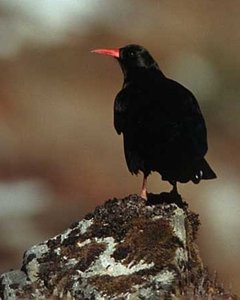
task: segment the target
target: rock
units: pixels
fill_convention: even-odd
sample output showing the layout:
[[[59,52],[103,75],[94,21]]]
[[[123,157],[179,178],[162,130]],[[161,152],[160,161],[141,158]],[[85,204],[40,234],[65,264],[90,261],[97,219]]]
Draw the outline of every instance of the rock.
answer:
[[[94,212],[89,214],[81,221],[73,224],[63,233],[29,249],[24,255],[22,269],[3,274],[0,279],[0,299],[104,299],[147,299],[151,300],[160,299],[212,299],[239,299],[227,294],[209,279],[207,272],[202,263],[195,240],[199,225],[198,216],[188,210],[187,205],[178,200],[177,203],[159,203],[154,199],[154,205],[147,205],[144,200],[134,194],[124,199],[115,199],[107,201],[104,205],[96,208]]]

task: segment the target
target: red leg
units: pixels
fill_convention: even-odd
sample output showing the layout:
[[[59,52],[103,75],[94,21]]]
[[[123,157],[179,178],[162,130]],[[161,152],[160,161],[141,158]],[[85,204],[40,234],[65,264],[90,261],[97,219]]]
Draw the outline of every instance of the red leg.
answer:
[[[144,176],[143,181],[142,187],[140,195],[143,199],[147,200],[147,176]]]

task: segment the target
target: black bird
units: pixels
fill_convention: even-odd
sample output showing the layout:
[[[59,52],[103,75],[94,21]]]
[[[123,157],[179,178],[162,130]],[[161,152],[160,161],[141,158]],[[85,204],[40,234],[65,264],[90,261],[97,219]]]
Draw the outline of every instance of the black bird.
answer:
[[[118,134],[123,134],[124,149],[126,161],[129,171],[133,174],[138,174],[139,170],[143,172],[144,176],[141,194],[143,198],[147,199],[147,191],[146,187],[148,175],[153,171],[158,171],[161,175],[163,180],[169,181],[173,186],[172,192],[177,194],[177,182],[185,183],[191,181],[195,183],[199,183],[201,179],[211,179],[216,178],[216,175],[204,158],[208,148],[207,143],[207,133],[204,119],[197,101],[193,94],[186,88],[177,82],[168,78],[163,74],[158,65],[151,55],[144,47],[137,45],[128,45],[121,48],[100,49],[92,50],[92,52],[112,56],[117,59],[123,72],[124,78],[123,87],[117,95],[115,99],[114,108],[114,126]]]

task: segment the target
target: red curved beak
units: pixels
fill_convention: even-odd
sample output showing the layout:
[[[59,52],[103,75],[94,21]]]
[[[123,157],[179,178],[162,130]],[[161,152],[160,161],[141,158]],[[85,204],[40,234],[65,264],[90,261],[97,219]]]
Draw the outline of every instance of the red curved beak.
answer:
[[[90,52],[101,54],[104,55],[112,56],[116,58],[119,58],[120,54],[119,48],[106,48],[104,49],[95,49]]]

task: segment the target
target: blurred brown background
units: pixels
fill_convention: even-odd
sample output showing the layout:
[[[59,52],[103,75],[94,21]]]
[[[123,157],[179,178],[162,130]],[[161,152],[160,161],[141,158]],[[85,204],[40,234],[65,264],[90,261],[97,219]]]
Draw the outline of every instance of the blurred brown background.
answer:
[[[122,74],[115,60],[89,53],[91,49],[103,47],[118,47],[131,43],[141,44],[151,51],[166,75],[177,80],[192,90],[198,99],[207,122],[209,145],[208,159],[218,176],[218,180],[201,182],[198,186],[190,183],[180,186],[180,192],[189,203],[192,210],[200,214],[202,224],[198,241],[204,261],[212,273],[216,270],[220,280],[225,286],[240,294],[240,160],[239,156],[240,104],[240,34],[239,1],[212,0],[195,1],[125,0],[114,1],[106,0],[60,0],[56,1],[42,0],[0,0],[0,193],[0,272],[20,266],[23,251],[32,245],[56,234],[75,221],[80,219],[97,205],[112,197],[122,197],[139,191],[142,178],[133,176],[127,171],[122,148],[122,138],[116,135],[112,123],[113,100],[122,83]],[[153,174],[150,178],[149,190],[155,193],[170,190],[170,185],[162,182],[158,174]]]

